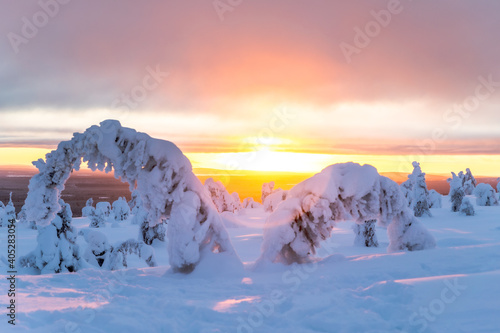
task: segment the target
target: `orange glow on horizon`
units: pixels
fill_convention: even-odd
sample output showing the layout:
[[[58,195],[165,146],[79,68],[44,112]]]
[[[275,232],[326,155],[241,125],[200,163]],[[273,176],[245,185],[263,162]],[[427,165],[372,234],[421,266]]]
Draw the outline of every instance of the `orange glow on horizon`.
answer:
[[[268,147],[262,146],[258,151],[225,153],[199,152],[185,154],[190,160],[194,169],[213,169],[227,171],[228,174],[233,174],[239,171],[304,173],[313,174],[319,172],[329,165],[337,163],[354,162],[361,164],[370,164],[377,168],[380,173],[387,173],[391,172],[408,173],[412,171],[411,162],[415,159],[421,163],[423,171],[430,175],[450,175],[451,171],[457,172],[470,168],[475,176],[496,177],[500,176],[498,168],[500,164],[500,155],[425,155],[421,156],[389,155],[324,154],[287,151],[275,151]],[[9,166],[32,167],[32,162],[40,158],[44,158],[52,149],[31,147],[2,147],[0,151],[0,166]],[[282,141],[274,140],[268,146],[279,145]]]

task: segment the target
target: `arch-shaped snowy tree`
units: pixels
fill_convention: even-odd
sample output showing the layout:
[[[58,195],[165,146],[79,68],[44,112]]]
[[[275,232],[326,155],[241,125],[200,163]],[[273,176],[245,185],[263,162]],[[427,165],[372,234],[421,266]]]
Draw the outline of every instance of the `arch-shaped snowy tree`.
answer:
[[[78,170],[82,161],[86,163],[91,170],[114,171],[114,177],[129,183],[131,191],[136,189],[140,195],[144,209],[148,211],[147,219],[151,228],[161,223],[163,218],[169,218],[167,235],[169,242],[168,247],[170,264],[174,270],[187,273],[193,270],[205,251],[235,253],[220,217],[204,187],[193,173],[191,163],[174,143],[153,138],[146,134],[124,127],[116,120],[106,120],[98,126],[92,126],[83,133],[75,133],[71,140],[61,142],[57,149],[46,155],[46,159],[33,162],[39,171],[30,181],[25,207],[28,220],[34,220],[40,227],[49,225],[61,209],[59,198],[73,169]]]
[[[393,181],[378,174],[377,170],[372,166],[348,163],[331,165],[321,172],[297,185],[290,190],[286,200],[282,202],[268,218],[265,225],[261,261],[283,262],[287,264],[307,261],[309,256],[315,254],[322,240],[329,238],[336,221],[354,219],[359,225],[377,218],[381,224],[388,225],[388,234],[390,242],[388,249],[391,252],[403,250],[421,250],[435,247],[435,241],[432,235],[422,226],[409,207],[400,187]]]

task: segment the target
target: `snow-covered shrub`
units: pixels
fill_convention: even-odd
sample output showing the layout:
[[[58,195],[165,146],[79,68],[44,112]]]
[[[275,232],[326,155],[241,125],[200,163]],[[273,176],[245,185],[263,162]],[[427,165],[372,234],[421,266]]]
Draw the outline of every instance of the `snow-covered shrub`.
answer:
[[[275,185],[274,181],[272,181],[268,183],[263,183],[262,187],[261,202],[264,203],[265,199],[272,193]]]
[[[221,219],[207,191],[192,171],[192,165],[179,148],[170,142],[152,138],[147,134],[123,127],[117,120],[106,120],[98,126],[92,126],[83,133],[75,133],[72,139],[60,143],[57,149],[46,155],[46,161],[41,159],[34,163],[40,172],[30,180],[28,196],[25,202],[28,220],[36,221],[39,227],[50,225],[56,214],[60,209],[59,200],[61,192],[73,169],[78,170],[83,159],[91,170],[113,171],[116,178],[129,183],[131,191],[137,189],[143,201],[143,206],[148,212],[149,227],[152,228],[161,223],[164,218],[169,219],[168,235],[169,241],[169,258],[173,271],[189,272],[196,267],[204,251],[224,252],[228,255],[236,257],[235,253]]]
[[[111,216],[112,208],[110,203],[108,202],[98,202],[96,205],[96,212],[98,212],[103,215],[106,219],[110,217]]]
[[[129,254],[135,254],[146,262],[149,267],[157,266],[153,248],[141,242],[131,239],[113,246],[109,244],[107,238],[103,233],[96,231],[89,231],[85,232],[82,232],[88,245],[82,257],[90,264],[96,267],[101,267],[104,269],[114,270],[128,267],[127,258]]]
[[[212,200],[216,207],[218,212],[221,213],[226,211],[233,212],[237,211],[240,206],[239,197],[237,202],[235,201],[235,197],[228,192],[224,186],[221,181],[215,181],[211,178],[207,178],[204,185],[210,194]]]
[[[50,224],[46,226],[38,225],[37,246],[35,250],[20,260],[21,266],[28,267],[33,267],[39,270],[43,274],[47,273],[74,272],[81,268],[84,264],[79,252],[79,248],[76,243],[77,233],[71,225],[72,217],[71,207],[61,199],[59,201],[60,210]]]
[[[377,220],[373,218],[372,220],[368,220],[361,224],[357,223],[353,226],[354,231],[355,235],[354,245],[358,246],[367,247],[378,247],[378,242],[376,234],[375,227]]]
[[[91,209],[88,217],[90,221],[89,226],[89,227],[94,228],[100,228],[105,227],[106,223],[106,218],[103,211],[90,207],[93,209]]]
[[[462,203],[459,211],[460,215],[473,216],[475,215],[475,212],[474,207],[471,202],[469,198],[465,197],[462,201]]]
[[[254,200],[252,197],[248,197],[243,200],[242,207],[245,208],[252,208],[250,209],[261,207],[262,205]]]
[[[112,210],[114,218],[114,220],[119,222],[124,221],[128,219],[130,214],[130,209],[127,202],[125,198],[121,197],[117,199],[119,200],[114,201],[112,205]]]
[[[442,208],[442,195],[435,190],[431,189],[433,190],[429,190],[429,208]]]
[[[281,189],[276,189],[278,190],[275,190],[270,194],[266,196],[264,201],[263,204],[265,211],[270,212],[274,211],[278,204],[285,200],[288,192]]]
[[[134,217],[131,224],[140,224],[139,235],[139,240],[144,242],[145,244],[150,245],[153,243],[154,239],[158,239],[158,240],[163,242],[165,241],[166,231],[165,222],[158,224],[153,227],[149,226],[148,216],[148,212],[143,209],[139,209],[138,213]]]
[[[408,175],[408,180],[401,184],[401,188],[408,202],[409,206],[413,210],[416,217],[421,217],[425,215],[431,216],[430,210],[429,197],[429,192],[427,188],[425,177],[425,173],[422,172],[419,162],[414,161],[412,164],[414,168],[412,174]]]
[[[475,187],[477,186],[477,182],[475,178],[472,174],[470,169],[468,168],[467,167],[465,175],[461,172],[459,175],[462,179],[465,195],[472,195],[474,192]]]
[[[104,262],[107,260],[112,249],[112,247],[109,243],[107,237],[101,232],[93,230],[86,230],[87,232],[80,231],[80,234],[83,234],[86,241],[88,245],[82,255],[83,259],[91,265],[97,267],[102,267]]]
[[[86,202],[85,208],[84,206],[82,209],[82,217],[87,217],[89,216],[91,211],[93,208],[93,198],[89,198]]]
[[[150,246],[138,241],[133,239],[130,239],[126,241],[112,247],[108,260],[103,263],[103,268],[111,270],[115,270],[128,267],[127,259],[129,254],[136,254],[140,258],[144,260],[149,267],[153,267],[157,266],[154,249]]]
[[[387,250],[391,252],[403,250],[421,250],[435,247],[435,241],[431,234],[422,226],[408,206],[400,187],[394,181],[379,175],[374,167],[367,165],[362,166],[352,163],[331,165],[321,172],[295,186],[289,191],[288,196],[267,219],[265,224],[261,258],[259,260],[289,263],[307,261],[310,255],[314,255],[322,240],[329,238],[336,221],[352,219],[361,224],[367,221],[380,218],[382,224],[388,225],[389,246]]]
[[[451,210],[454,212],[458,212],[461,206],[463,198],[465,197],[465,191],[464,191],[462,179],[459,177],[453,172],[452,173],[452,178],[449,178],[448,181],[450,185],[450,188],[449,197],[451,201],[452,205]]]
[[[479,206],[496,206],[499,204],[496,195],[495,191],[491,185],[489,184],[483,183],[479,183],[475,189],[474,194],[476,197],[476,204]]]

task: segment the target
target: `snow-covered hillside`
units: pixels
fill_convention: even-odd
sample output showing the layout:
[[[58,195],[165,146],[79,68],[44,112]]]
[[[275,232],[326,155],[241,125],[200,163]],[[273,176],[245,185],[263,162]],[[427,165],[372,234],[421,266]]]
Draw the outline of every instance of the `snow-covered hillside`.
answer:
[[[145,261],[134,255],[128,257],[128,268],[114,271],[86,268],[74,273],[34,275],[27,269],[17,276],[17,324],[15,328],[7,324],[6,293],[0,295],[1,332],[295,332],[499,332],[500,281],[500,206],[476,206],[476,199],[471,198],[476,210],[475,217],[451,212],[450,201],[445,196],[442,208],[431,208],[432,216],[419,219],[435,238],[438,246],[433,250],[387,253],[387,231],[377,225],[378,248],[354,247],[353,222],[338,223],[334,229],[332,237],[322,244],[314,263],[288,266],[275,263],[254,264],[261,254],[264,222],[269,213],[262,208],[244,209],[236,213],[223,212],[232,243],[244,266],[221,253],[204,259],[190,275],[175,273],[170,269],[166,243],[155,240],[153,244],[157,267],[149,267]],[[118,225],[109,223],[103,228],[94,229],[106,235],[110,245],[138,236],[140,226],[132,223],[133,215]],[[17,233],[19,257],[34,249],[38,231],[19,226]],[[83,235],[89,228],[89,218],[75,218],[72,223],[78,233],[82,230],[76,241],[84,252],[88,245]],[[8,279],[1,278],[0,290],[8,290]],[[5,245],[7,228],[0,228],[0,237]],[[6,262],[2,257],[1,272],[6,272]]]

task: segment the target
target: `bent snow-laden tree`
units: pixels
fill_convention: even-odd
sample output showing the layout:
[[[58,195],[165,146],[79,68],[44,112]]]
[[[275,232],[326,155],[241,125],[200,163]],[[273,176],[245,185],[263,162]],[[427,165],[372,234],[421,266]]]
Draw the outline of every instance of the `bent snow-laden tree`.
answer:
[[[422,226],[409,207],[400,187],[393,181],[378,174],[377,170],[372,166],[348,163],[329,166],[321,172],[290,189],[288,196],[267,219],[264,230],[261,261],[281,262],[288,264],[295,262],[299,263],[307,261],[309,256],[314,255],[320,246],[320,242],[330,237],[336,221],[354,219],[359,225],[377,218],[382,225],[388,225],[388,234],[390,242],[388,249],[391,252],[403,250],[421,250],[435,247],[435,241],[431,234]]]
[[[205,251],[220,252],[227,252],[234,255],[234,250],[220,218],[206,190],[193,173],[191,163],[173,143],[166,141],[152,138],[148,135],[129,128],[123,128],[117,120],[106,120],[98,126],[92,126],[83,133],[75,133],[72,140],[61,142],[56,150],[46,155],[46,161],[41,159],[33,163],[40,171],[30,180],[29,191],[25,204],[28,220],[33,220],[40,226],[49,226],[61,209],[59,198],[73,169],[78,170],[83,159],[91,170],[114,171],[115,177],[129,183],[131,191],[137,189],[144,207],[148,212],[149,227],[153,228],[167,218],[169,219],[167,235],[169,242],[168,246],[170,263],[174,271],[184,272],[188,273],[194,269]]]

